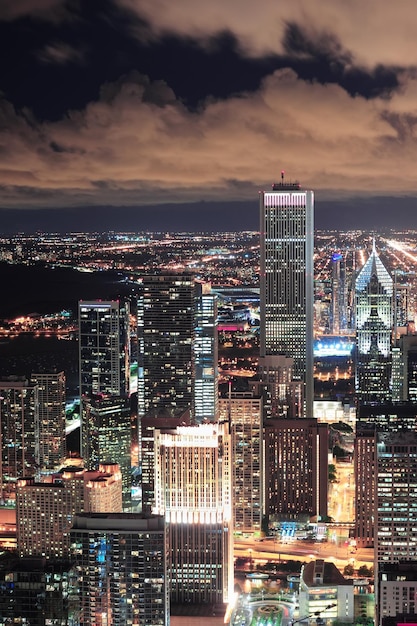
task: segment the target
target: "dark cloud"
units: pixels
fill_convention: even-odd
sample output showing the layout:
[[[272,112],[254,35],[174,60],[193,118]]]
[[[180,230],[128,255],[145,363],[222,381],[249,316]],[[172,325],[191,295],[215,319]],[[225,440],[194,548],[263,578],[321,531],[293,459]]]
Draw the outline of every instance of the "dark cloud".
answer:
[[[393,67],[387,67],[381,64],[369,69],[361,67],[355,64],[354,56],[350,51],[346,50],[334,34],[324,31],[318,32],[295,23],[288,23],[283,38],[283,47],[287,55],[287,63],[297,74],[301,78],[305,80],[314,80],[324,84],[338,84],[352,96],[361,96],[367,98],[388,97],[402,86],[400,78],[405,68]]]

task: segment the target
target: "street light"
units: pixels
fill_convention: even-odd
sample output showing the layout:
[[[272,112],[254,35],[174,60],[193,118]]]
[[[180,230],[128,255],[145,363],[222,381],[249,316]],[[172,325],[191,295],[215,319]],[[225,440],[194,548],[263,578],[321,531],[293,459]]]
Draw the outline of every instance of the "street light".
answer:
[[[252,566],[253,566],[252,550],[253,549],[249,548],[249,559],[250,557],[249,568],[251,572],[253,568]]]

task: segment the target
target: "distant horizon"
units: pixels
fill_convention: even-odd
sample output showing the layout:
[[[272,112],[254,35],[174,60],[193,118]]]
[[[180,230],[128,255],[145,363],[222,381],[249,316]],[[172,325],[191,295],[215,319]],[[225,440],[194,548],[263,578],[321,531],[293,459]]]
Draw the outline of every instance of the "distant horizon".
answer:
[[[226,232],[259,231],[257,199],[252,200],[223,202],[203,201],[177,204],[173,203],[131,206],[93,206],[34,209],[0,208],[0,233],[4,235],[21,234],[35,234],[40,231],[61,234],[76,232],[203,232],[211,233]],[[380,231],[396,229],[400,230],[417,228],[417,197],[365,197],[352,199],[322,200],[316,196],[314,221],[316,230],[371,230]]]

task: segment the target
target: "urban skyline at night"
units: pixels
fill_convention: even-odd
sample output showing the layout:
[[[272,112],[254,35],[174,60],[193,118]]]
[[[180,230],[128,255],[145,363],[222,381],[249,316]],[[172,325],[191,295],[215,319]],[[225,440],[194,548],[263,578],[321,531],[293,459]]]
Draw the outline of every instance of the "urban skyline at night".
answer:
[[[415,72],[414,27],[416,18],[412,0],[404,0],[399,11],[387,0],[365,6],[341,2],[285,2],[275,5],[263,0],[255,12],[250,2],[181,2],[178,6],[163,0],[156,7],[147,0],[104,0],[87,4],[68,0],[4,1],[0,10],[0,52],[9,60],[0,70],[2,124],[0,138],[4,156],[0,173],[0,210],[4,230],[29,232],[38,229],[68,232],[77,224],[79,229],[89,231],[99,223],[106,229],[151,230],[166,224],[169,230],[212,230],[221,222],[225,230],[240,220],[245,229],[257,228],[254,214],[256,190],[268,188],[282,168],[290,180],[300,175],[302,185],[316,191],[316,224],[321,228],[405,227],[415,206]]]

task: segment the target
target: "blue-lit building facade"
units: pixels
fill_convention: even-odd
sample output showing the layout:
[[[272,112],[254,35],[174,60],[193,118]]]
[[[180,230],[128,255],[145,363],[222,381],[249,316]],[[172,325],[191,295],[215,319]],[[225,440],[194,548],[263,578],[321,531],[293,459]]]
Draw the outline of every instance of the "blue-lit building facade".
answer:
[[[195,361],[194,404],[194,422],[214,421],[218,420],[218,343],[217,296],[204,292],[210,289],[210,285],[197,284],[195,333],[194,344]]]

